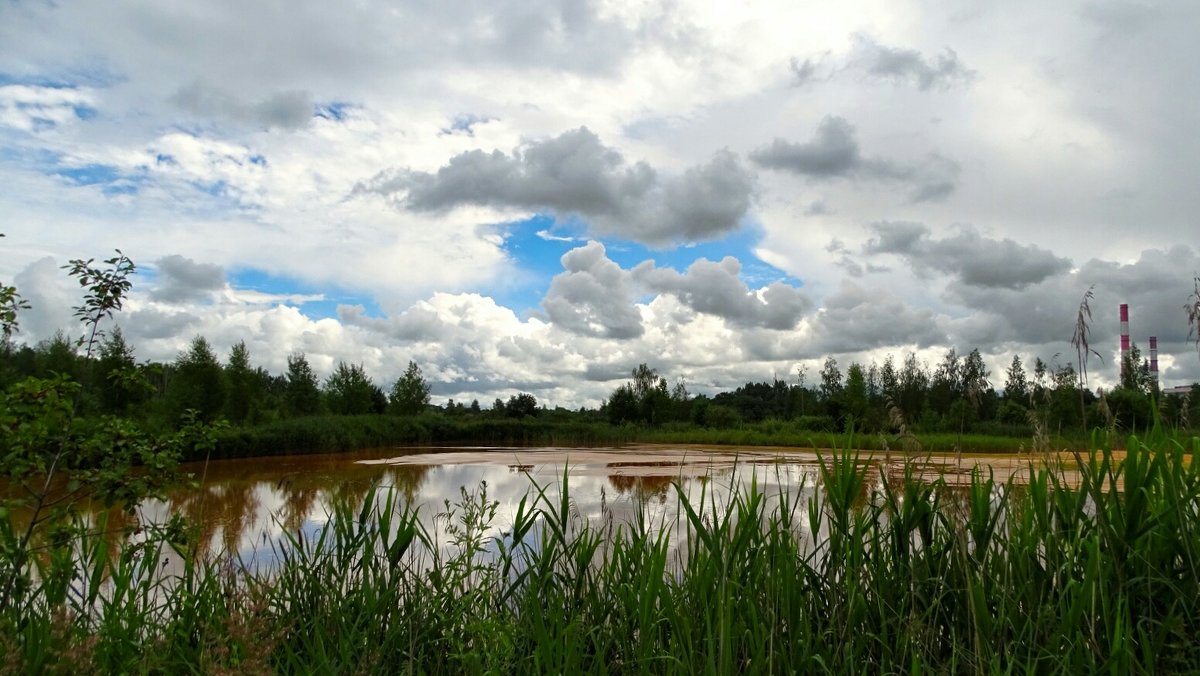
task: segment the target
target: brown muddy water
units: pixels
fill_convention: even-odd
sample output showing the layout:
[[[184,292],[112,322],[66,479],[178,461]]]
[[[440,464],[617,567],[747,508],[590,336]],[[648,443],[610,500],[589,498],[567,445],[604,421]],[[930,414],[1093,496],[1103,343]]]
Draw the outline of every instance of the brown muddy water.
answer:
[[[401,502],[419,509],[420,519],[431,534],[445,534],[446,515],[461,498],[461,491],[486,491],[488,499],[500,503],[491,530],[498,536],[510,524],[520,499],[541,487],[557,501],[565,474],[572,515],[591,521],[622,524],[638,518],[669,527],[680,513],[675,484],[706,512],[719,511],[736,489],[755,484],[778,505],[779,495],[787,495],[804,512],[820,481],[818,452],[781,448],[721,448],[675,445],[635,445],[616,448],[490,447],[391,448],[338,454],[239,459],[185,465],[198,484],[196,488],[179,490],[166,501],[148,501],[139,506],[135,517],[143,522],[161,522],[176,514],[196,528],[200,552],[210,556],[229,556],[253,566],[269,566],[278,557],[284,533],[310,538],[328,522],[333,503],[342,499],[360,507],[373,484],[395,493]],[[1019,484],[1032,467],[1048,462],[1072,465],[1070,458],[1056,455],[925,455],[907,458],[902,454],[877,452],[860,456],[877,491],[882,481],[897,481],[909,461],[920,478],[944,477],[951,486],[967,483],[974,468],[991,472],[1000,483],[1012,477]]]

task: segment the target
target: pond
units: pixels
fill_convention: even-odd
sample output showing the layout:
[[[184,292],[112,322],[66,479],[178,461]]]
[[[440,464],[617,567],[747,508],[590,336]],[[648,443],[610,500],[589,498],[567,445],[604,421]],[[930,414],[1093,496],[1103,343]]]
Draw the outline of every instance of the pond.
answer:
[[[179,490],[166,501],[148,501],[138,507],[138,518],[145,522],[161,522],[176,514],[196,528],[200,553],[212,556],[229,555],[253,566],[271,566],[285,532],[310,538],[327,523],[334,502],[342,499],[359,506],[373,484],[395,492],[398,500],[420,510],[421,520],[430,533],[444,533],[443,513],[461,499],[461,490],[486,491],[488,499],[500,503],[491,529],[498,535],[511,521],[520,499],[542,487],[557,501],[565,473],[572,515],[624,525],[640,513],[653,524],[673,523],[678,511],[676,483],[694,505],[702,499],[706,509],[726,504],[733,489],[755,483],[769,496],[787,495],[803,510],[819,482],[819,457],[815,452],[786,448],[719,448],[672,445],[635,445],[616,448],[500,447],[392,448],[336,454],[226,460],[186,465],[183,469],[195,477],[197,488]],[[1019,482],[1033,462],[1042,462],[1046,456],[924,456],[908,459],[920,477],[944,476],[951,485],[965,483],[976,465],[990,468],[1001,481],[1013,476]],[[877,483],[903,475],[905,458],[901,453],[862,455],[862,462],[870,464],[870,480]]]

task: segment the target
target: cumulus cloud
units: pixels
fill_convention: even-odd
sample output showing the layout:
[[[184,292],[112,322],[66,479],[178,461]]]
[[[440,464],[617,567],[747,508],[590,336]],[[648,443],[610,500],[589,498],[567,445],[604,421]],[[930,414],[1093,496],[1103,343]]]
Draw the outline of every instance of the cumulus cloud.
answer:
[[[719,237],[736,229],[750,207],[755,177],[730,151],[719,151],[709,162],[692,167],[675,176],[664,176],[644,161],[628,163],[620,152],[604,145],[596,134],[584,126],[547,140],[526,143],[509,154],[474,150],[454,156],[435,173],[403,170],[383,172],[354,188],[356,193],[375,193],[396,197],[408,209],[435,213],[466,205],[550,211],[562,217],[581,215],[595,234],[617,236],[657,246]]]
[[[14,84],[0,85],[0,127],[8,127],[27,132],[53,127],[70,122],[94,112],[94,96],[92,92],[81,88]]]
[[[789,63],[797,85],[805,85],[819,78],[820,60],[812,57],[809,57],[802,60],[793,57]]]
[[[923,91],[934,89],[946,89],[971,83],[976,74],[963,64],[955,51],[947,47],[940,53],[932,57],[927,57],[918,50],[884,45],[866,35],[855,35],[855,44],[850,57],[851,65],[859,69],[869,77],[901,85],[911,86]]]
[[[339,305],[336,309],[339,320],[345,325],[361,328],[380,333],[398,341],[407,342],[436,341],[446,336],[446,328],[437,313],[425,305],[417,304],[392,317],[382,318],[368,316],[364,307],[360,305]]]
[[[600,243],[592,241],[563,255],[560,260],[565,270],[553,278],[542,305],[551,321],[558,326],[583,335],[620,339],[634,338],[643,334],[641,316],[633,305],[634,299],[628,273],[607,257],[605,247]]]
[[[816,354],[842,354],[895,346],[914,345],[922,347],[947,343],[947,336],[936,314],[929,309],[917,307],[885,288],[864,286],[845,279],[839,289],[825,298],[822,308],[814,320],[813,333]]]
[[[78,284],[72,283],[52,257],[45,257],[30,264],[14,276],[12,283],[30,307],[18,313],[19,331],[16,338],[33,342],[47,338],[59,330],[73,329],[76,323],[71,314],[71,308],[79,305]]]
[[[828,115],[818,125],[812,141],[799,143],[777,138],[772,144],[751,153],[750,159],[765,168],[783,170],[816,178],[844,177],[861,169],[863,162],[853,126],[844,118]]]
[[[811,142],[795,142],[776,137],[769,145],[757,149],[750,154],[750,160],[764,168],[792,173],[818,181],[839,178],[897,182],[910,186],[910,202],[940,201],[948,197],[955,191],[960,168],[956,162],[933,153],[919,162],[904,163],[882,158],[864,156],[857,139],[855,127],[846,119],[836,116],[826,116],[818,125]]]
[[[558,327],[586,336],[623,339],[637,338],[644,333],[644,320],[635,303],[639,297],[673,296],[680,305],[664,318],[676,325],[692,323],[698,314],[714,317],[736,328],[761,328],[773,330],[791,330],[813,308],[813,302],[804,291],[779,281],[770,283],[753,290],[741,279],[742,265],[735,257],[727,257],[718,262],[702,258],[695,261],[682,273],[670,268],[658,268],[653,261],[644,261],[628,271],[607,257],[603,244],[593,241],[562,256],[565,271],[554,278],[542,304],[550,321]]]
[[[274,127],[286,129],[299,129],[309,124],[314,112],[314,102],[307,92],[295,90],[277,92],[256,101],[242,100],[219,88],[200,82],[196,82],[180,89],[171,97],[171,101],[182,109],[195,115],[265,127]]]
[[[976,73],[965,65],[953,49],[946,47],[937,55],[927,56],[917,49],[885,45],[867,34],[857,33],[852,36],[852,46],[847,52],[833,57],[828,53],[804,58],[794,57],[790,60],[790,68],[797,86],[820,80],[831,80],[846,75],[856,75],[861,78],[914,88],[920,91],[945,90],[968,85],[976,79]]]
[[[955,235],[938,239],[931,237],[931,229],[924,224],[907,222],[880,222],[869,226],[874,235],[862,249],[866,255],[893,254],[905,259],[918,273],[936,272],[951,275],[960,283],[970,286],[1022,289],[1068,271],[1071,266],[1070,260],[1033,245],[1022,245],[1008,238],[999,240],[984,237],[973,227],[963,227]]]
[[[683,274],[669,268],[659,268],[651,261],[642,262],[632,270],[632,277],[642,287],[655,294],[669,293],[693,311],[718,316],[737,326],[787,330],[793,329],[804,314],[812,308],[812,301],[803,291],[781,282],[775,282],[756,292],[739,279],[742,264],[735,258],[727,256],[719,262],[702,259],[695,261]]]
[[[819,348],[836,353],[838,345],[871,345],[861,326],[874,315],[897,317],[895,335],[878,344],[882,348],[902,344],[904,336],[921,338],[920,325],[933,327],[926,340],[936,339],[930,344],[978,348],[986,354],[1020,354],[1028,364],[1036,355],[1048,361],[1073,361],[1073,351],[1069,343],[1077,310],[1085,290],[1093,287],[1091,344],[1102,356],[1088,365],[1095,386],[1110,386],[1117,379],[1119,323],[1117,306],[1126,302],[1130,307],[1132,338],[1146,354],[1149,335],[1158,337],[1162,381],[1169,385],[1192,382],[1200,377],[1200,361],[1195,356],[1194,347],[1186,341],[1187,323],[1181,306],[1191,290],[1190,279],[1200,265],[1200,255],[1188,246],[1178,245],[1166,250],[1149,248],[1129,263],[1094,258],[1071,270],[1046,276],[1025,286],[965,284],[955,278],[941,290],[946,315],[918,309],[923,301],[892,296],[886,291],[871,292],[880,298],[874,310],[868,310],[876,301],[865,297],[860,312],[845,312],[846,303],[834,297],[825,299],[827,308],[818,313],[814,332],[822,337]],[[921,228],[909,224],[879,237],[897,246],[919,248],[926,236]],[[876,324],[880,336],[893,330]]]
[[[173,254],[159,259],[156,264],[159,275],[158,283],[150,296],[156,300],[173,303],[201,300],[226,287],[226,279],[224,269],[219,265],[197,262],[177,254]]]
[[[192,313],[150,306],[132,311],[120,317],[120,322],[126,327],[127,337],[130,341],[168,339],[178,336],[190,335],[191,329],[200,322],[200,318]]]

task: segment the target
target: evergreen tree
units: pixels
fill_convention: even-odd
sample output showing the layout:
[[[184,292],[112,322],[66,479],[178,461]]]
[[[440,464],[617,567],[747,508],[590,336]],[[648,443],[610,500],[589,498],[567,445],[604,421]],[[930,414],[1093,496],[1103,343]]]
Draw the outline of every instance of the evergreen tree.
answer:
[[[115,327],[101,342],[96,370],[96,379],[101,408],[104,412],[112,414],[124,413],[129,407],[145,400],[151,387],[142,371],[137,368],[133,350],[126,342],[119,327]]]
[[[901,371],[899,385],[900,397],[897,403],[907,420],[914,422],[924,410],[930,378],[927,369],[924,364],[919,361],[915,353],[910,352],[906,355],[903,367]]]
[[[1033,395],[1030,383],[1019,355],[1015,355],[1006,372],[1006,378],[1004,388],[1004,401],[1000,405],[996,417],[1002,422],[1010,424],[1023,424],[1027,421],[1028,415],[1027,410],[1032,404]]]
[[[880,383],[881,393],[886,397],[890,397],[894,402],[899,398],[899,375],[896,369],[893,355],[888,354],[880,370]]]
[[[303,353],[297,353],[287,357],[288,368],[284,398],[285,404],[289,414],[293,416],[300,416],[313,415],[319,412],[321,402],[318,381],[316,376]]]
[[[1128,353],[1122,356],[1120,379],[1121,387],[1128,390],[1148,393],[1154,388],[1148,361],[1142,359],[1141,353],[1136,343],[1131,343]]]
[[[242,424],[251,418],[252,409],[256,404],[260,390],[258,375],[250,364],[249,354],[244,342],[239,340],[231,349],[225,373],[228,390],[225,409],[226,416],[233,424]]]
[[[1004,387],[1006,400],[1013,401],[1025,406],[1029,404],[1030,387],[1026,373],[1019,355],[1014,355],[1010,366],[1006,372],[1006,378]]]
[[[35,350],[36,377],[47,378],[54,374],[66,375],[77,381],[80,380],[80,359],[72,342],[63,331],[59,330],[49,339],[39,342]]]
[[[847,371],[846,382],[842,394],[842,399],[844,410],[848,417],[846,423],[847,430],[852,424],[861,431],[868,405],[868,389],[863,367],[857,363],[852,363]]]
[[[168,411],[176,419],[187,410],[196,410],[200,419],[208,421],[216,419],[222,412],[226,398],[226,389],[223,370],[209,343],[201,336],[195,336],[187,350],[179,355],[170,376],[167,387]]]

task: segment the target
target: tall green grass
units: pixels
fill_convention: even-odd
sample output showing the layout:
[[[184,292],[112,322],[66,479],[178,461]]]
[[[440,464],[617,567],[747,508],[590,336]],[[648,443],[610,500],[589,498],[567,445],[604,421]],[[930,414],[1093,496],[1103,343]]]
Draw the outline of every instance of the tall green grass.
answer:
[[[925,433],[906,438],[881,434],[858,434],[813,430],[793,422],[771,420],[729,428],[707,428],[679,422],[660,427],[630,425],[614,426],[604,422],[482,418],[465,419],[433,415],[406,417],[382,415],[318,416],[291,419],[255,426],[223,428],[213,449],[200,457],[187,457],[192,460],[339,452],[395,445],[459,444],[588,446],[630,443],[686,443],[712,445],[787,446],[802,448],[842,448],[853,442],[860,450],[893,450],[918,448],[933,452],[1014,453],[1034,446],[1030,438],[973,434]],[[1088,439],[1054,438],[1051,442],[1055,449],[1086,449]]]
[[[188,560],[179,576],[160,576],[163,557],[181,555],[154,536],[106,557],[97,544],[75,547],[78,576],[55,579],[42,556],[27,601],[0,614],[0,664],[12,671],[190,672],[543,673],[1042,672],[1195,673],[1200,662],[1200,439],[1187,448],[1162,436],[1131,440],[1124,460],[1103,446],[1077,456],[1072,481],[1055,468],[1033,467],[1028,485],[1000,482],[980,471],[966,488],[919,480],[913,467],[891,476],[882,467],[863,466],[852,450],[826,454],[812,497],[767,494],[755,480],[725,499],[712,492],[690,497],[678,488],[679,510],[657,522],[643,511],[627,522],[615,521],[608,510],[591,520],[576,511],[567,484],[533,487],[499,535],[491,529],[498,509],[484,484],[443,505],[438,536],[392,494],[372,491],[360,504],[338,504],[328,524],[312,536],[290,535],[278,546],[278,565],[258,571],[227,561]]]
[[[496,418],[453,418],[431,414],[418,416],[369,415],[301,417],[255,426],[225,428],[220,434],[215,448],[207,455],[211,458],[260,457],[292,454],[337,452],[406,444],[414,445],[478,443],[492,445],[593,445],[622,443],[633,439],[632,428],[616,427],[600,422],[542,420],[537,418],[514,419]],[[206,457],[190,457],[186,460],[204,460]]]

